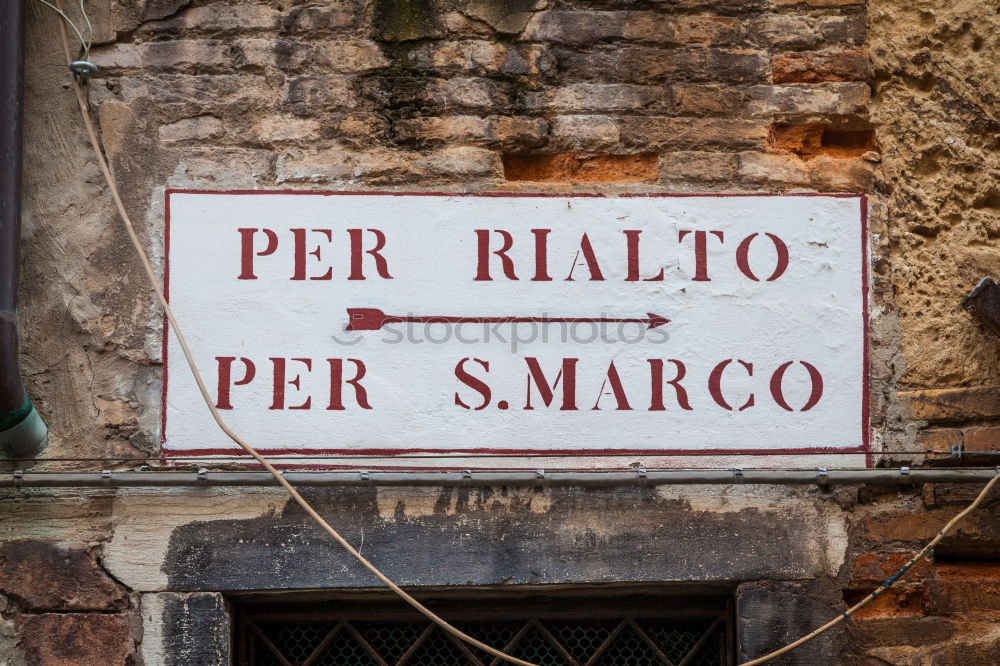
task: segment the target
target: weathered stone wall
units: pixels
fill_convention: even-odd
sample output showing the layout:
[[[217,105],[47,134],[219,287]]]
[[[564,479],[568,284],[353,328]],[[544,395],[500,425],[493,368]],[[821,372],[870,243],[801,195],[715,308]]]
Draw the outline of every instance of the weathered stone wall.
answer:
[[[282,1],[89,0],[101,73],[90,85],[92,109],[128,207],[155,259],[162,255],[163,193],[166,187],[583,191],[852,191],[869,195],[873,268],[872,401],[877,450],[1000,450],[999,344],[957,308],[961,295],[998,266],[997,13],[988,3],[875,0],[556,0]],[[895,490],[752,488],[494,491],[385,489],[312,494],[323,512],[355,542],[365,528],[365,552],[407,584],[537,584],[606,581],[726,581],[738,595],[742,657],[760,654],[821,624],[884,580],[972,497],[974,489],[938,486]],[[0,491],[0,664],[222,664],[227,658],[222,591],[372,585],[276,491],[70,491]],[[54,14],[33,1],[29,13],[23,290],[24,367],[32,396],[53,429],[48,457],[134,457],[158,455],[161,322],[85,139],[67,82]],[[895,589],[839,631],[783,663],[993,664],[1000,644],[1000,506],[988,504]],[[51,460],[42,469],[131,468],[134,462]],[[295,542],[309,557],[281,559],[281,575],[265,575],[279,542]],[[893,455],[878,459],[888,464],[955,464],[943,456]],[[448,548],[460,536],[472,544],[466,553]]]

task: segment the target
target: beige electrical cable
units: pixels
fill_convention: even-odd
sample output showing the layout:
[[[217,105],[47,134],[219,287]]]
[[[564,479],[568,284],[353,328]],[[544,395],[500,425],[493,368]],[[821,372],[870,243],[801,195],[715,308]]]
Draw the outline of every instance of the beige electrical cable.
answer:
[[[193,375],[203,399],[220,429],[232,440],[264,467],[285,489],[310,517],[352,556],[394,592],[421,613],[451,635],[492,655],[519,666],[537,666],[533,663],[509,655],[474,638],[454,627],[415,599],[379,570],[334,529],[300,494],[268,460],[243,440],[225,423],[214,404],[201,376],[187,342],[159,284],[154,270],[144,250],[123,203],[103,153],[89,114],[87,99],[79,83],[74,75],[73,83],[86,131],[121,218],[141,262],[147,278],[164,310]],[[64,24],[59,22],[64,51],[68,63],[73,61]],[[57,5],[61,11],[60,1],[56,0]]]
[[[971,504],[951,519],[928,544],[910,559],[905,565],[878,588],[859,602],[829,622],[803,637],[775,651],[761,657],[745,662],[740,666],[754,666],[765,663],[810,641],[838,624],[875,599],[884,591],[890,587],[918,561],[927,555],[934,546],[959,522],[979,506],[1000,479],[1000,470],[996,475],[986,484]]]

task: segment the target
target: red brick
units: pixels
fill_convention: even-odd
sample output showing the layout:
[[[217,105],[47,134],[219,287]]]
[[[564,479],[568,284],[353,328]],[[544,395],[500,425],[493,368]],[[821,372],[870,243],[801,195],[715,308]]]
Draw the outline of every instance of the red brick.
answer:
[[[347,4],[343,6],[313,7],[297,7],[289,10],[287,16],[282,19],[282,28],[292,32],[301,32],[314,33],[326,30],[335,30],[354,26],[357,21],[357,15],[352,5]]]
[[[767,135],[767,128],[757,122],[734,119],[655,117],[627,117],[621,119],[621,136],[623,144],[636,147],[655,148],[663,147],[685,149],[718,149],[761,148]]]
[[[854,50],[831,53],[787,53],[774,56],[771,61],[772,79],[774,83],[813,83],[843,81],[869,81],[872,76],[872,67],[869,57],[864,51]]]
[[[892,576],[914,556],[915,552],[887,553],[866,552],[858,554],[854,562],[849,585],[849,589],[869,591],[879,586]],[[920,558],[895,585],[903,585],[922,584],[930,574],[931,566],[927,558]]]
[[[928,460],[946,460],[951,458],[950,453],[953,446],[963,447],[963,435],[961,430],[952,428],[933,428],[919,431],[916,438],[917,447],[928,453]]]
[[[956,628],[952,621],[939,617],[914,618],[910,617],[899,618],[887,617],[867,619],[852,615],[852,624],[862,644],[869,646],[891,646],[898,645],[919,647],[949,640],[956,634]]]
[[[923,543],[934,536],[955,513],[950,510],[938,510],[934,511],[897,511],[880,513],[866,518],[861,522],[861,533],[868,541],[876,543],[903,542],[914,542]]]
[[[977,611],[1000,611],[1000,563],[957,563],[940,564],[936,567],[937,579],[934,597],[936,610],[944,614],[963,613]]]
[[[820,155],[826,155],[834,157],[859,157],[875,147],[874,131],[870,129],[840,129],[825,123],[806,123],[802,124],[776,123],[770,127],[768,142],[771,147],[792,152],[808,159]]]
[[[730,182],[735,175],[739,156],[733,153],[684,151],[664,153],[661,158],[660,180],[665,182],[682,181]]]
[[[750,88],[749,112],[756,115],[771,115],[778,114],[784,117],[793,117],[825,115],[830,116],[853,116],[866,114],[870,97],[870,87],[862,83],[825,83],[821,86],[783,85],[758,85]]]
[[[506,180],[519,181],[552,182],[647,182],[657,180],[658,156],[649,154],[639,155],[611,155],[581,156],[570,154],[558,154],[554,155],[504,155],[503,160]]]
[[[894,587],[880,593],[878,597],[850,616],[857,620],[866,620],[876,618],[885,618],[918,617],[927,615],[930,604],[928,591],[926,587],[918,587],[898,588]],[[846,605],[852,606],[860,601],[871,592],[867,591],[846,591],[844,597]]]
[[[745,109],[747,101],[747,95],[746,90],[723,86],[701,84],[681,84],[671,87],[671,102],[673,112],[682,115],[724,115],[737,114]]]
[[[962,422],[1000,418],[1000,387],[992,386],[979,386],[967,388],[902,391],[897,394],[903,403],[909,407],[912,418],[933,423]]]
[[[716,16],[681,16],[676,18],[674,26],[675,40],[681,44],[693,44],[711,46],[738,44],[742,39],[744,31],[741,20],[732,17]]]
[[[703,49],[679,49],[666,53],[662,51],[647,49],[635,49],[621,54],[622,76],[627,76],[631,73],[653,79],[660,79],[664,77],[687,78],[693,80],[704,80],[738,82],[747,82],[760,80],[765,74],[767,65],[765,56],[760,51],[728,49],[707,48]]]
[[[410,140],[422,145],[442,143],[469,143],[498,144],[523,148],[535,147],[544,143],[547,135],[547,123],[542,119],[522,117],[501,117],[483,118],[476,116],[457,116],[416,118],[397,121],[394,126],[397,137],[403,140]]]
[[[544,13],[526,29],[524,38],[532,40],[589,45],[595,42],[614,40],[642,41],[665,44],[718,46],[740,43],[743,33],[741,20],[726,16],[682,16],[674,17],[663,13],[643,11],[575,11],[557,10]]]
[[[582,80],[641,83],[662,82],[666,80],[745,82],[762,81],[768,72],[768,61],[764,52],[747,49],[697,48],[662,49],[640,46],[596,47],[585,52],[571,51],[554,51],[560,70],[565,76]]]
[[[116,614],[44,614],[34,615],[24,614],[18,617],[16,627],[20,637],[20,644],[28,664],[44,666],[131,666],[134,662],[129,624],[125,616]]]
[[[667,93],[662,87],[620,84],[579,83],[545,90],[545,108],[565,111],[581,110],[586,111],[625,111],[662,107]]]
[[[101,568],[94,557],[84,549],[66,546],[57,542],[45,540],[19,540],[0,543],[0,593],[15,599],[29,611],[78,611],[85,610],[106,611],[124,609],[127,603],[124,589],[108,576]]]
[[[965,446],[966,450],[971,451],[996,451],[1000,450],[1000,426],[983,426],[963,429]]]
[[[823,17],[817,20],[816,26],[826,43],[833,45],[842,44],[859,46],[865,43],[868,34],[866,18],[864,12],[845,15]]]

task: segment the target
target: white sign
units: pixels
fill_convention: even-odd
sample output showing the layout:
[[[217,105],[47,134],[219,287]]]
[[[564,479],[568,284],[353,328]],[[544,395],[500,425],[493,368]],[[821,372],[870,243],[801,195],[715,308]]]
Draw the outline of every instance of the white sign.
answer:
[[[223,193],[170,191],[167,196],[167,276],[169,297],[219,409],[230,424],[263,452],[314,455],[378,456],[421,453],[584,454],[867,452],[866,283],[865,199],[852,195],[758,196],[628,196],[270,192]],[[236,447],[212,424],[173,335],[166,333],[163,448],[169,457],[229,453]]]

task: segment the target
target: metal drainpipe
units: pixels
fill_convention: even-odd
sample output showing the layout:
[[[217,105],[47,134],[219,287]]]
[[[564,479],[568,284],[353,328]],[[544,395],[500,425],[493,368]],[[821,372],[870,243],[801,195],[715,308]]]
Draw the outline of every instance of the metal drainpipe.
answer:
[[[21,212],[23,85],[24,0],[0,0],[0,453],[15,458],[32,457],[46,447],[48,438],[47,426],[31,403],[24,388],[20,371],[18,334],[15,320],[18,307],[20,216]]]

